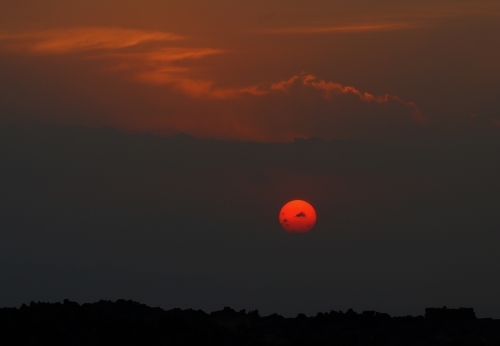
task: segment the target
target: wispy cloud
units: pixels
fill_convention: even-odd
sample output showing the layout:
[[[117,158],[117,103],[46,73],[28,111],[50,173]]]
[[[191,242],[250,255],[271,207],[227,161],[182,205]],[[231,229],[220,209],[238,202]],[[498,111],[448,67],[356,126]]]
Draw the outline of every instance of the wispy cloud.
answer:
[[[38,53],[65,53],[83,51],[109,49],[117,49],[130,47],[150,42],[161,42],[183,40],[182,36],[166,32],[138,30],[133,29],[97,27],[79,27],[75,28],[58,29],[12,34],[0,34],[0,40],[11,49],[28,51]]]
[[[299,83],[307,87],[320,91],[325,99],[329,99],[334,95],[345,95],[350,94],[358,97],[361,101],[371,103],[385,104],[391,102],[395,102],[407,107],[413,109],[413,118],[415,122],[422,124],[428,124],[428,120],[424,117],[419,108],[413,101],[406,101],[395,95],[388,94],[380,95],[374,95],[367,92],[363,92],[352,86],[347,86],[331,81],[319,80],[316,76],[309,74],[303,74],[301,75],[296,75],[287,80],[278,82],[271,85],[270,89],[286,92],[290,90],[295,84]]]
[[[214,117],[212,133],[237,134],[242,138],[263,139],[289,139],[295,136],[321,135],[328,137],[343,126],[358,128],[363,121],[378,121],[383,124],[402,121],[409,127],[426,122],[417,105],[392,94],[376,95],[361,91],[354,87],[319,79],[312,75],[303,73],[281,81],[264,81],[256,85],[228,86],[220,87],[216,80],[204,78],[198,73],[197,62],[210,56],[224,54],[227,50],[211,47],[181,47],[178,43],[183,37],[171,33],[125,29],[105,28],[78,28],[4,35],[0,35],[0,47],[12,49],[21,54],[38,55],[68,55],[68,59],[84,60],[93,59],[100,61],[100,66],[109,73],[116,73],[133,82],[145,84],[167,86],[197,100],[233,100],[229,103],[217,102],[210,104],[220,111],[211,110]],[[188,119],[183,115],[169,120],[169,126],[180,130],[191,129],[200,131],[197,119]],[[272,111],[274,106],[289,107],[294,103],[297,107]],[[361,117],[365,112],[383,116]],[[237,112],[224,113],[224,105]],[[305,116],[312,112],[314,117]],[[262,130],[269,127],[273,130]]]
[[[207,47],[184,47],[172,46],[176,41],[185,40],[183,36],[166,32],[116,28],[88,27],[81,27],[10,34],[0,34],[0,46],[7,50],[30,54],[51,54],[58,55],[74,53],[82,59],[98,59],[106,62],[108,71],[125,73],[130,79],[143,83],[161,85],[169,85],[195,98],[207,98],[224,99],[233,98],[243,94],[261,95],[266,92],[255,86],[249,86],[238,88],[224,88],[216,87],[214,81],[193,76],[192,70],[193,66],[188,62],[199,60],[212,55],[222,54],[226,50]],[[132,50],[126,48],[137,47]]]
[[[268,28],[257,31],[261,33],[282,34],[335,34],[364,33],[425,28],[431,26],[435,21],[449,18],[470,17],[500,17],[500,0],[480,0],[476,1],[462,0],[457,0],[452,2],[435,2],[428,4],[412,4],[401,2],[386,6],[377,6],[370,10],[337,16],[333,14],[329,20],[317,23],[310,23],[304,22],[296,25],[276,28]]]
[[[333,33],[348,33],[363,32],[386,31],[417,28],[424,26],[424,23],[414,22],[388,22],[386,23],[369,23],[349,25],[331,26],[307,26],[291,27],[272,29],[267,29],[260,31],[265,33],[284,34],[310,34]]]

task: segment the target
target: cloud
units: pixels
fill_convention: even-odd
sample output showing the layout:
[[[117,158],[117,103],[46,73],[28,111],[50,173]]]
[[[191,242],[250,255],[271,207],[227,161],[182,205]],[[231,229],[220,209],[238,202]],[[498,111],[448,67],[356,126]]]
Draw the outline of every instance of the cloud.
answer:
[[[188,85],[185,80],[181,91],[195,99],[194,104],[202,110],[202,114],[188,116],[179,114],[175,120],[169,120],[170,126],[174,121],[176,130],[187,132],[200,137],[210,137],[247,140],[288,142],[295,138],[305,138],[313,136],[329,139],[348,139],[385,141],[412,140],[434,126],[422,113],[414,102],[405,100],[396,95],[388,94],[378,95],[361,91],[355,87],[320,79],[310,74],[303,73],[274,83],[263,83],[257,86],[248,87],[246,94],[243,88],[225,89],[214,87],[212,83]]]
[[[389,94],[379,95],[374,95],[367,92],[363,92],[352,86],[345,86],[339,83],[317,79],[314,75],[304,73],[300,75],[296,75],[287,80],[280,81],[275,83],[270,86],[270,90],[277,92],[298,94],[306,90],[310,93],[312,90],[320,92],[322,99],[314,103],[321,103],[334,114],[340,115],[339,112],[343,107],[345,113],[351,113],[349,109],[358,114],[356,118],[360,117],[370,118],[368,114],[385,113],[383,112],[391,113],[390,108],[395,109],[400,114],[399,118],[403,118],[409,115],[408,120],[416,125],[423,126],[432,125],[429,119],[424,116],[417,105],[411,101],[405,101],[398,96]],[[360,115],[364,112],[359,107],[367,109],[362,103],[374,105],[370,109],[369,113],[365,109],[366,115]],[[355,102],[352,97],[362,102]]]
[[[152,42],[164,42],[181,40],[185,37],[171,33],[159,31],[151,31],[120,28],[98,27],[78,27],[74,28],[58,29],[12,34],[0,34],[0,40],[6,43],[11,49],[27,51],[38,53],[66,53],[82,51],[109,49],[117,49],[135,46],[145,43]]]
[[[303,83],[324,92],[326,98],[330,98],[332,94],[352,94],[356,96],[361,100],[365,102],[372,102],[382,104],[392,102],[396,102],[413,109],[413,116],[415,121],[423,124],[427,124],[430,122],[423,115],[417,105],[411,101],[406,101],[395,95],[387,94],[376,96],[367,92],[361,92],[353,86],[344,86],[338,83],[332,82],[331,81],[317,80],[315,76],[311,75],[305,75],[302,79]]]
[[[255,96],[261,96],[277,91],[287,91],[291,84],[300,79],[303,84],[324,92],[327,97],[332,94],[355,94],[362,100],[368,102],[386,103],[390,101],[405,102],[393,95],[386,95],[376,97],[369,93],[360,93],[356,88],[349,86],[343,86],[337,83],[318,80],[312,75],[294,76],[290,79],[273,83],[269,86],[261,85],[251,85],[239,87],[217,87],[215,81],[197,77],[191,73],[192,67],[184,62],[202,59],[206,57],[226,53],[223,49],[204,47],[179,47],[165,46],[165,44],[185,39],[184,37],[171,33],[159,31],[151,31],[117,28],[86,27],[81,28],[56,29],[43,31],[0,35],[0,41],[8,48],[19,50],[30,53],[63,54],[75,52],[86,53],[83,57],[87,59],[100,59],[109,62],[109,71],[123,71],[131,75],[132,79],[144,83],[160,85],[164,84],[171,85],[194,98],[207,98],[224,99],[233,98],[247,94]],[[384,25],[337,27],[338,30],[379,29],[399,26],[393,23]],[[132,51],[123,49],[153,42],[161,45],[141,47],[140,51]],[[405,104],[418,110],[415,105],[411,102]]]
[[[306,137],[315,136],[330,139],[388,140],[392,137],[412,138],[411,134],[422,130],[429,123],[415,103],[392,94],[377,95],[362,91],[355,87],[317,78],[312,74],[302,73],[279,81],[266,81],[253,85],[220,86],[216,80],[205,78],[199,73],[198,61],[213,56],[224,54],[227,50],[211,47],[180,47],[171,45],[182,40],[181,36],[164,32],[109,28],[75,28],[1,36],[0,41],[8,48],[15,47],[26,54],[45,54],[62,55],[72,53],[69,58],[79,60],[98,60],[106,72],[118,74],[132,82],[167,87],[165,92],[174,94],[174,101],[165,106],[164,115],[125,115],[120,111],[110,124],[146,130],[163,130],[186,132],[197,136],[236,139],[247,139],[263,141],[290,141],[295,137]],[[169,111],[173,105],[175,111]]]
[[[363,92],[352,86],[346,86],[339,83],[319,79],[313,75],[304,73],[270,85],[268,95],[264,97],[261,107],[255,113],[265,113],[266,127],[271,128],[282,135],[290,137],[305,137],[316,136],[324,138],[339,138],[364,140],[373,139],[379,140],[396,135],[410,138],[417,133],[432,127],[430,120],[425,117],[414,102],[403,100],[400,96],[390,94],[376,95],[367,92]],[[279,111],[275,105],[279,105]]]
[[[337,11],[338,15],[333,15],[329,20],[325,20],[321,23],[306,23],[290,26],[258,30],[259,33],[278,34],[338,34],[361,33],[415,29],[429,27],[436,20],[441,20],[449,18],[472,17],[500,17],[500,2],[493,0],[486,0],[476,1],[458,0],[453,2],[452,6],[446,2],[442,3],[436,2],[429,4],[422,3],[412,4],[398,2],[390,5],[374,6],[371,10],[369,5],[361,11],[355,11],[350,14]]]
[[[239,88],[217,88],[214,81],[192,76],[192,67],[185,62],[202,59],[208,56],[222,54],[225,50],[216,48],[204,47],[171,47],[172,42],[183,41],[186,37],[166,32],[117,28],[83,27],[79,28],[55,29],[42,31],[0,35],[0,42],[8,50],[30,54],[60,54],[79,53],[81,58],[90,59],[98,59],[108,62],[108,70],[125,72],[133,80],[144,83],[158,85],[171,85],[194,98],[207,98],[224,99],[233,98],[243,94],[259,95],[263,93],[255,86],[246,86]],[[125,49],[136,46],[136,50]]]
[[[301,75],[296,75],[287,80],[277,82],[271,85],[270,90],[276,90],[287,91],[298,81],[305,85],[324,92],[325,98],[330,98],[334,94],[352,94],[358,96],[360,100],[367,102],[384,103],[391,101],[395,101],[410,107],[414,107],[418,111],[418,107],[412,102],[408,102],[403,100],[397,96],[388,94],[376,96],[367,92],[362,93],[354,87],[350,86],[344,86],[338,83],[330,81],[318,80],[315,75],[307,74],[303,74]]]
[[[423,24],[418,22],[388,22],[384,23],[367,23],[350,25],[330,26],[307,26],[291,27],[272,29],[267,29],[260,31],[264,33],[285,34],[312,34],[335,33],[349,33],[362,32],[385,31],[418,28],[423,26]]]

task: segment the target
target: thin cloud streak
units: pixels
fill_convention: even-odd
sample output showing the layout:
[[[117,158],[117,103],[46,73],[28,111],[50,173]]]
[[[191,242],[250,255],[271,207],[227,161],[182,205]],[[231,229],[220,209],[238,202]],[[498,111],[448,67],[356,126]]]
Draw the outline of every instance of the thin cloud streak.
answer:
[[[0,34],[0,41],[5,43],[8,48],[36,53],[47,53],[51,54],[77,52],[93,50],[112,49],[117,49],[130,47],[149,42],[159,42],[176,41],[184,39],[185,37],[171,33],[159,31],[150,31],[119,28],[93,27],[75,27],[77,28],[55,29],[42,31],[13,34]]]
[[[370,23],[353,25],[331,26],[312,26],[292,27],[273,29],[267,29],[260,31],[264,33],[285,34],[311,34],[334,33],[350,33],[363,32],[386,31],[420,28],[425,26],[423,23],[415,22],[392,22],[388,23]]]
[[[471,2],[457,1],[452,5],[435,3],[431,5],[418,5],[398,4],[386,7],[381,11],[377,11],[345,17],[337,18],[344,23],[340,25],[330,25],[327,23],[312,25],[307,24],[299,26],[275,28],[264,29],[258,31],[259,33],[282,34],[341,34],[369,32],[389,31],[424,28],[429,27],[436,20],[451,18],[470,17],[500,17],[500,1],[494,1],[481,1]]]

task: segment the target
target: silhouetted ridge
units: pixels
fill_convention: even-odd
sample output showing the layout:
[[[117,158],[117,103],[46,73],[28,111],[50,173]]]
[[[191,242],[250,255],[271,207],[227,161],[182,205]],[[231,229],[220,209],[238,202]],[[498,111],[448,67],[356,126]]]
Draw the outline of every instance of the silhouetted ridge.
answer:
[[[345,312],[339,311],[321,312],[312,318],[300,313],[294,318],[285,318],[277,314],[261,317],[258,311],[235,310],[229,307],[208,314],[202,311],[174,309],[166,311],[160,308],[153,308],[130,300],[104,301],[88,304],[80,304],[65,299],[62,303],[36,303],[24,304],[19,308],[0,308],[0,344],[5,345],[220,345],[500,345],[500,320],[476,319],[473,308],[449,309],[445,308],[427,308],[425,316],[392,317],[387,314],[374,311],[365,311],[358,313],[351,309]]]

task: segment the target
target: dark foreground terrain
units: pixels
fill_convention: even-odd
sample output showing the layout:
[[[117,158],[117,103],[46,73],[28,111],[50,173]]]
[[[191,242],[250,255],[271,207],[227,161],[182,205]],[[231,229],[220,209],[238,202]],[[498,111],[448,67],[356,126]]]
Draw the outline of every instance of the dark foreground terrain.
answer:
[[[391,317],[387,314],[370,311],[359,313],[353,311],[320,313],[311,318],[301,314],[294,318],[285,318],[276,314],[264,317],[259,316],[258,311],[238,311],[228,308],[208,314],[202,311],[173,309],[168,311],[125,300],[107,301],[81,305],[64,299],[63,303],[32,303],[28,306],[24,304],[19,308],[0,308],[0,345],[218,345],[500,345],[500,320],[486,319],[476,319],[473,309],[448,309],[444,308],[426,309],[425,316]]]

